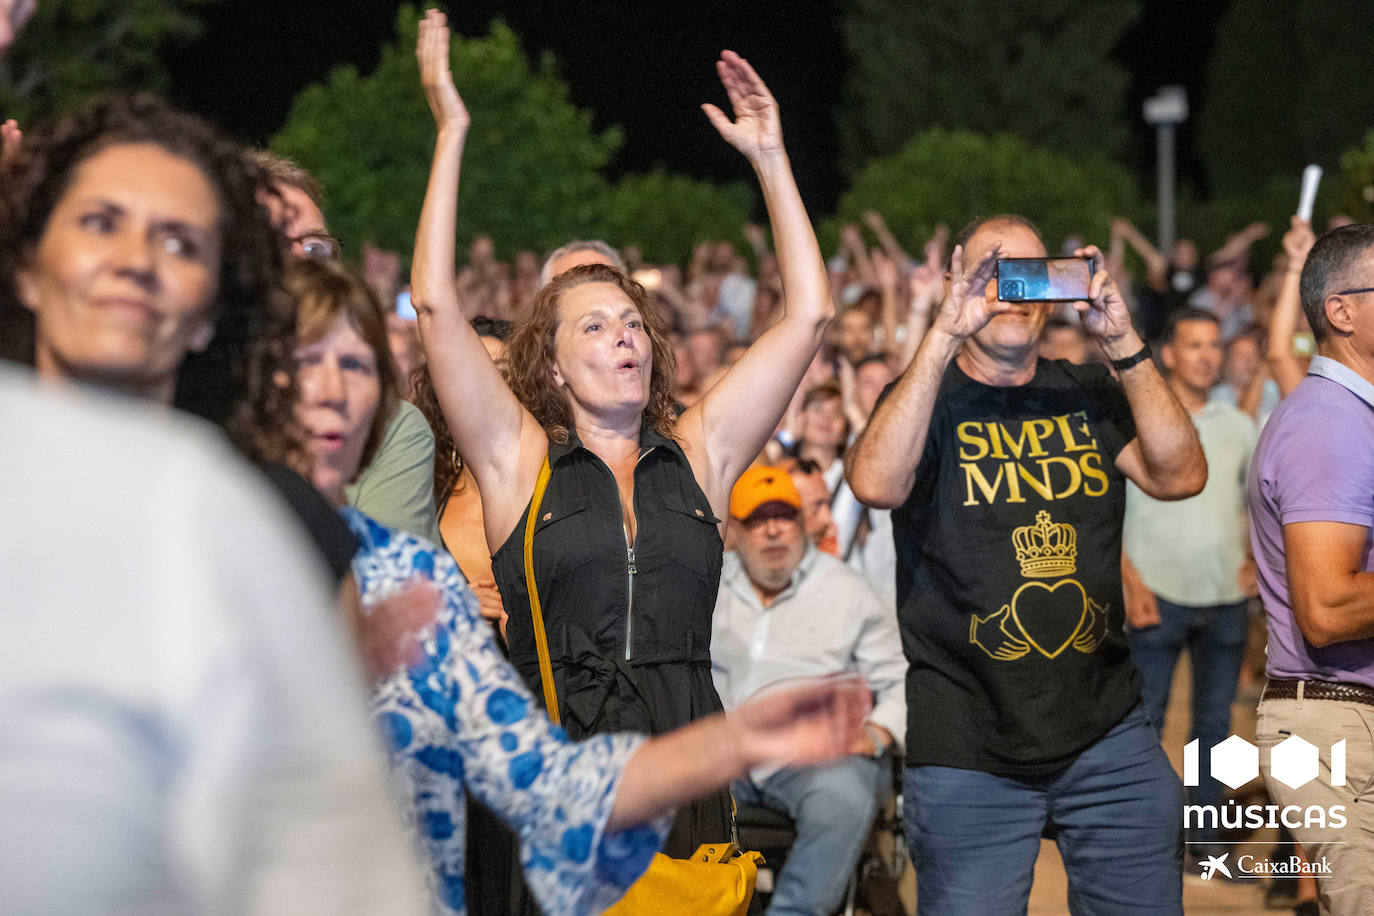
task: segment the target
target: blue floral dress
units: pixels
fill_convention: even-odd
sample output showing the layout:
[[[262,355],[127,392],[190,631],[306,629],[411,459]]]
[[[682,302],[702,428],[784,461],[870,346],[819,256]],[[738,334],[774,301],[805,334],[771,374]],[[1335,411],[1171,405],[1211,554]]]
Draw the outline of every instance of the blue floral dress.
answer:
[[[431,887],[436,913],[464,914],[465,787],[511,825],[521,838],[521,860],[527,882],[546,913],[597,913],[614,903],[644,871],[664,840],[672,816],[614,833],[604,832],[623,768],[643,737],[609,733],[575,744],[539,710],[514,669],[504,660],[459,569],[447,553],[412,535],[386,528],[355,510],[341,510],[362,545],[352,564],[365,614],[377,602],[420,578],[438,585],[444,597],[434,630],[423,638],[423,659],[375,686],[371,710],[388,744],[392,775],[408,802],[404,816],[429,858]]]

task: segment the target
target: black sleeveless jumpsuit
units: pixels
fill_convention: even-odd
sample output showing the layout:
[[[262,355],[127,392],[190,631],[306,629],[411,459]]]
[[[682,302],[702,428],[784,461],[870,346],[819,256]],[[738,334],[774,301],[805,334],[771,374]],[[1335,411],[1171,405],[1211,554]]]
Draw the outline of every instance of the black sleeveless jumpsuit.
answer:
[[[723,709],[711,678],[709,648],[723,552],[718,524],[679,444],[648,427],[640,435],[640,457],[634,471],[635,544],[627,544],[617,484],[609,467],[582,445],[574,433],[569,444],[549,443],[550,478],[538,514],[534,536],[534,565],[563,725],[573,739],[608,731],[663,733]],[[543,698],[523,564],[523,539],[529,511],[493,557],[493,570],[509,619],[506,627],[511,659],[536,697]],[[730,836],[730,801],[724,790],[679,812],[664,850],[675,857],[688,857],[700,843],[727,841]]]

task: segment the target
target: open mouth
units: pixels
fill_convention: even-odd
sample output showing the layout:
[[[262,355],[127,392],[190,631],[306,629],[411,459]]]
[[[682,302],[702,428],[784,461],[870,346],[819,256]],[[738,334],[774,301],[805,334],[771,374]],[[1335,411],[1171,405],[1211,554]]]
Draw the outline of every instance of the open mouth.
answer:
[[[619,362],[616,366],[617,370],[637,370],[639,367],[639,363],[632,359],[627,359]]]
[[[314,432],[311,439],[326,451],[336,451],[342,448],[345,441],[345,436],[339,432]]]

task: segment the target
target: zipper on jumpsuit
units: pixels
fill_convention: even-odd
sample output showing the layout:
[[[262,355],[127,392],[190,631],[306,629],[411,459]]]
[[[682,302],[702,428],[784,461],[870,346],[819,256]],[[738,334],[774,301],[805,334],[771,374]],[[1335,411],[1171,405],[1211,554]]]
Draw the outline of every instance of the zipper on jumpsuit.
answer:
[[[627,560],[627,598],[624,660],[629,661],[632,657],[632,647],[633,619],[632,612],[633,608],[634,580],[637,571],[634,545],[630,542],[628,529],[623,527],[625,536]],[[652,451],[652,447],[642,451],[636,461],[635,469],[646,454]],[[634,500],[632,495],[632,503],[631,508],[634,512]]]

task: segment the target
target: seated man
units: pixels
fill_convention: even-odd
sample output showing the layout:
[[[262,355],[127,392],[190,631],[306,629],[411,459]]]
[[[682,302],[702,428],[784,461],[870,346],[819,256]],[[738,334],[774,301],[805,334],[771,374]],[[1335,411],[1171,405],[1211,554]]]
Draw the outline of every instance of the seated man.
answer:
[[[839,907],[847,879],[861,852],[881,795],[889,784],[889,767],[881,758],[888,749],[895,749],[905,720],[905,664],[894,612],[863,579],[835,557],[817,551],[806,536],[801,518],[802,499],[788,474],[775,467],[754,467],[742,476],[732,492],[730,511],[736,532],[734,551],[726,553],[714,620],[711,656],[715,683],[727,711],[760,691],[792,679],[849,671],[863,674],[876,697],[863,740],[848,757],[828,766],[755,771],[731,787],[737,802],[761,804],[787,813],[796,824],[797,838],[770,903],[768,914],[829,914]]]

